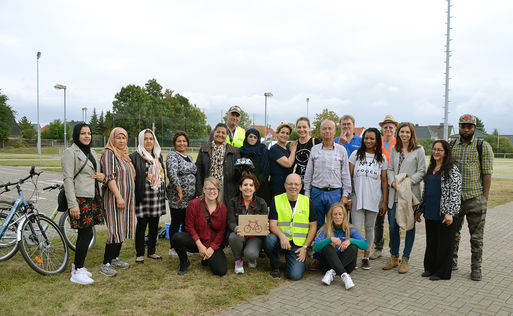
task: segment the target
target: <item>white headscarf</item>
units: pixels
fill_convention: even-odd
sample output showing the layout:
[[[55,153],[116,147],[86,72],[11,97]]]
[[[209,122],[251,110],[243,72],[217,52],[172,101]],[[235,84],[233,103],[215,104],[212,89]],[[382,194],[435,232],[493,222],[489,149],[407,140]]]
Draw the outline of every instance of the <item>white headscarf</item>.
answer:
[[[161,165],[160,164],[159,159],[161,152],[161,148],[156,137],[152,130],[146,129],[139,133],[138,140],[139,145],[136,150],[141,156],[144,160],[148,162],[150,165],[148,169],[147,178],[150,183],[153,190],[158,190],[164,180],[165,175]],[[144,147],[144,133],[151,133],[153,137],[154,141],[153,151],[153,155],[147,151]]]

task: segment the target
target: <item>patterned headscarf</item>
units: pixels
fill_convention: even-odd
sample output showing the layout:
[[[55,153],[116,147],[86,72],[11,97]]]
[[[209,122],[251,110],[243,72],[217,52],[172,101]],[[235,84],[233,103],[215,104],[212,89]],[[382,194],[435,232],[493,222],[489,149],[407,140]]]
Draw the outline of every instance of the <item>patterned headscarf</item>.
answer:
[[[130,158],[128,154],[128,147],[126,144],[124,148],[118,149],[114,144],[114,139],[120,134],[124,134],[128,141],[128,135],[125,129],[124,129],[120,127],[115,127],[111,132],[106,146],[105,147],[104,151],[107,150],[111,150],[114,154],[117,160],[121,162],[121,160],[124,160],[128,162],[132,168],[132,169],[135,175],[135,167],[134,167]]]
[[[150,183],[153,190],[158,190],[161,186],[165,176],[161,165],[159,159],[161,152],[161,148],[156,137],[152,130],[146,129],[139,133],[138,140],[139,144],[136,150],[141,156],[144,160],[148,162],[150,165],[148,169],[147,178]],[[153,137],[154,141],[153,151],[153,155],[147,151],[144,147],[144,137],[145,133],[151,133]]]

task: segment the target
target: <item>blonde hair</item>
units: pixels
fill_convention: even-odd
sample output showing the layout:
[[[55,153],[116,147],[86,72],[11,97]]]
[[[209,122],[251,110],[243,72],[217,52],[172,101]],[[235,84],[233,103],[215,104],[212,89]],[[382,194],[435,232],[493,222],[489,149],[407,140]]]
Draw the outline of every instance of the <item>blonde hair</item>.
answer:
[[[333,213],[336,208],[338,208],[342,209],[344,216],[344,218],[341,227],[343,231],[344,231],[346,235],[346,239],[350,238],[350,227],[352,227],[353,226],[349,224],[349,220],[347,212],[345,207],[343,203],[337,202],[332,205],[328,211],[326,221],[319,231],[325,230],[325,238],[332,237],[334,236],[333,217]]]
[[[284,128],[288,128],[289,130],[289,134],[293,133],[292,132],[292,130],[291,126],[285,123],[283,123],[279,125],[278,126],[276,130],[276,133],[280,133],[280,131]]]
[[[218,195],[216,199],[216,201],[217,205],[218,205],[222,204],[221,197],[220,181],[217,179],[213,177],[208,177],[204,180],[203,189],[204,189],[207,183],[209,183],[213,185],[218,191]],[[201,196],[201,199],[205,200],[205,193],[203,192]]]
[[[343,115],[340,119],[339,121],[340,123],[344,120],[351,120],[354,126],[355,123],[355,120],[353,116],[352,115],[346,114],[347,115]]]

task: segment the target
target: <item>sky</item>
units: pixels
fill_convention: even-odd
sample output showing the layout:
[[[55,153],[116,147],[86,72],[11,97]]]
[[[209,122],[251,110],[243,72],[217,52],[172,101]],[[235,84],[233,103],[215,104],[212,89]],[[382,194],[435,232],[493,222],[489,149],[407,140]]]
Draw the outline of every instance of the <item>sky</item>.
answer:
[[[274,127],[283,122],[295,122],[298,117],[307,115],[308,97],[308,115],[311,120],[326,107],[339,115],[352,114],[356,119],[356,126],[375,127],[389,113],[399,121],[409,121],[423,126],[443,123],[447,2],[441,0],[297,1],[117,1],[1,0],[0,5],[0,90],[9,97],[8,103],[17,113],[17,120],[26,115],[33,123],[37,121],[37,74],[36,53],[40,50],[39,69],[40,121],[42,125],[63,116],[63,91],[54,89],[55,84],[67,85],[67,120],[81,120],[83,107],[88,107],[88,120],[94,107],[98,112],[111,109],[115,94],[129,84],[142,85],[154,77],[162,86],[186,97],[205,112],[209,124],[215,125],[231,105],[240,105],[259,126],[264,124],[264,92],[274,93],[267,101],[268,122]],[[513,19],[513,1],[499,0],[488,2],[473,0],[452,0],[449,124],[457,124],[460,115],[466,113],[477,114],[490,134],[496,127],[500,134],[513,134]]]

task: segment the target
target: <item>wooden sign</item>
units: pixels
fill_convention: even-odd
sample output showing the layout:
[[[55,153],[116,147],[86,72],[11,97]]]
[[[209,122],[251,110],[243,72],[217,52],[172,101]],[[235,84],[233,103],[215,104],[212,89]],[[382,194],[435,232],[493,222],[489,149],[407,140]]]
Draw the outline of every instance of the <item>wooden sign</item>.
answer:
[[[268,215],[239,215],[238,218],[239,228],[244,236],[266,236],[269,232],[267,228],[268,219]]]

